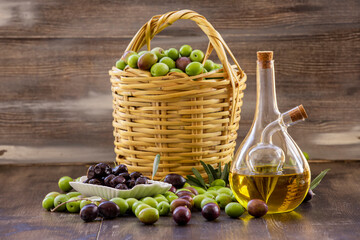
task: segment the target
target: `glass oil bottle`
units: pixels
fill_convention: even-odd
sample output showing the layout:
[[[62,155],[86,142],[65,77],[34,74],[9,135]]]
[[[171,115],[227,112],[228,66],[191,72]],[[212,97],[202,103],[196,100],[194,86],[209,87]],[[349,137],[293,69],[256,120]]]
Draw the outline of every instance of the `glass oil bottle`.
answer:
[[[295,142],[287,132],[288,127],[306,119],[307,115],[302,105],[301,105],[281,114],[278,109],[276,97],[273,52],[269,51],[262,51],[257,53],[257,101],[254,119],[251,129],[240,146],[235,156],[230,170],[229,179],[231,188],[237,200],[246,208],[249,201],[253,199],[262,199],[268,206],[268,214],[279,213],[292,211],[302,202],[308,191],[310,184],[310,170],[306,159],[302,152]]]

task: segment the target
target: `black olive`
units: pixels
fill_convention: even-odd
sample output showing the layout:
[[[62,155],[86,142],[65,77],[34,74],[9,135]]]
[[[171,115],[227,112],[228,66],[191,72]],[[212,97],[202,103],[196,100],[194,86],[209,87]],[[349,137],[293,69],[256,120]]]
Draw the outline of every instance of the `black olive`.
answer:
[[[94,178],[94,179],[89,180],[89,184],[99,185],[103,185],[103,183],[98,179]]]
[[[120,173],[119,176],[121,176],[125,178],[127,180],[131,179],[130,178],[130,174],[127,172],[122,172],[124,173]]]
[[[135,182],[135,185],[142,184],[147,184],[148,183],[148,179],[145,177],[138,177]]]
[[[130,174],[130,178],[135,180],[143,175],[141,174],[143,173],[137,172],[133,172]]]
[[[307,202],[311,200],[315,194],[313,192],[310,188],[309,190],[303,201],[303,202]]]
[[[115,176],[110,182],[110,186],[113,187],[117,186],[118,184],[122,184],[126,183],[126,179],[124,177],[120,176]]]
[[[94,170],[95,166],[93,165],[92,165],[88,168],[87,173],[87,178],[90,179],[94,178],[95,177],[95,173]]]
[[[116,185],[115,189],[116,187],[116,189],[127,190],[128,188],[126,184],[121,183],[117,185]]]
[[[135,185],[135,180],[131,179],[126,182],[126,183],[129,189],[133,188]]]
[[[172,184],[174,187],[178,189],[183,187],[186,181],[186,180],[183,176],[176,174],[169,174],[165,176],[164,182],[166,182]]]
[[[112,169],[113,173],[113,174],[118,175],[122,173],[127,173],[128,171],[127,166],[123,164],[120,164],[116,166]]]
[[[104,185],[107,186],[111,186],[111,184],[110,183],[112,179],[116,177],[115,175],[111,174],[109,175],[108,176],[104,178]]]

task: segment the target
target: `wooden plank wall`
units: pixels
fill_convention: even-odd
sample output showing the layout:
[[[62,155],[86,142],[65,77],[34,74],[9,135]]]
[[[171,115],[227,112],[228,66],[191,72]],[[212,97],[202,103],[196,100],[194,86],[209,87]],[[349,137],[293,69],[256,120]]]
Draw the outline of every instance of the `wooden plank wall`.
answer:
[[[0,0],[0,163],[56,161],[60,162],[89,161],[110,161],[114,158],[112,128],[112,102],[108,71],[121,54],[134,34],[151,16],[173,10],[192,9],[204,15],[222,35],[248,76],[238,142],[242,140],[251,125],[255,104],[255,63],[257,50],[275,50],[278,103],[281,111],[285,111],[299,104],[303,104],[309,113],[309,120],[288,129],[302,149],[310,154],[312,159],[360,159],[360,2],[356,0],[337,1],[333,0],[237,1],[233,0],[173,1],[154,0],[150,1],[132,0],[113,1],[55,0]],[[207,39],[195,24],[180,20],[153,40],[153,46],[178,47],[186,43],[205,51]]]

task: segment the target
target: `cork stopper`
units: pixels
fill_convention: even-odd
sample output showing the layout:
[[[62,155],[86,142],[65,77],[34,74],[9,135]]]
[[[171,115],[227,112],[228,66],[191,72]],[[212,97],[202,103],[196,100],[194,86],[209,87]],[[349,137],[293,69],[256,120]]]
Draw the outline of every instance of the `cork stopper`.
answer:
[[[257,57],[258,61],[269,61],[273,60],[273,51],[258,51],[257,53]]]
[[[299,105],[299,106],[294,108],[289,112],[291,120],[293,121],[291,122],[294,122],[308,118],[308,116],[303,106],[304,105]]]
[[[264,68],[270,68],[271,66],[271,62],[273,59],[273,51],[258,51],[257,54],[257,58],[260,63],[261,63],[263,69]]]

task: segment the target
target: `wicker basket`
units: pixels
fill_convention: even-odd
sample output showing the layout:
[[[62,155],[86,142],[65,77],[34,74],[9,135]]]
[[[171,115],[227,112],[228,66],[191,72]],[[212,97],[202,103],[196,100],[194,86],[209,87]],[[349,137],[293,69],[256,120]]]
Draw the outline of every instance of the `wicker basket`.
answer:
[[[129,171],[139,171],[150,177],[155,154],[160,153],[161,159],[156,179],[162,178],[169,173],[175,173],[183,175],[192,174],[191,168],[195,167],[205,176],[200,160],[216,167],[220,162],[224,164],[231,161],[236,143],[237,131],[239,124],[243,93],[245,86],[246,76],[221,36],[205,18],[194,11],[182,10],[155,16],[148,21],[137,33],[132,40],[126,50],[138,51],[144,44],[150,51],[150,41],[154,36],[179,19],[189,19],[195,22],[209,38],[209,42],[204,61],[208,58],[214,48],[224,68],[220,70],[194,76],[173,72],[161,77],[151,77],[150,72],[129,68],[120,70],[115,67],[110,71],[112,87],[115,147],[116,162],[127,164]],[[226,51],[234,62],[234,67],[228,62]]]

